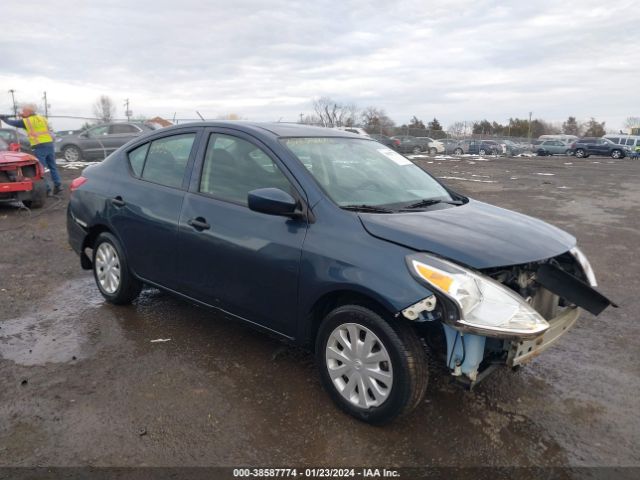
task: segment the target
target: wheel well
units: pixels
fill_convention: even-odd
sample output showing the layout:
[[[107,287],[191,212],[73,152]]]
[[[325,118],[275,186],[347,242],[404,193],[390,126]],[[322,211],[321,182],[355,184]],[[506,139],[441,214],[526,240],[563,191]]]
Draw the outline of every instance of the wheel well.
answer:
[[[359,305],[368,308],[383,317],[388,317],[393,314],[379,302],[371,297],[361,293],[349,290],[341,290],[328,293],[316,301],[309,313],[310,325],[308,328],[305,343],[309,345],[313,351],[315,344],[315,339],[321,323],[328,313],[338,307],[344,305]]]
[[[96,239],[101,233],[106,232],[111,233],[108,227],[104,225],[96,225],[91,227],[84,239],[82,246],[81,259],[81,266],[85,269],[91,269],[92,265],[92,260],[85,254],[85,249],[89,248],[93,248],[93,245]]]

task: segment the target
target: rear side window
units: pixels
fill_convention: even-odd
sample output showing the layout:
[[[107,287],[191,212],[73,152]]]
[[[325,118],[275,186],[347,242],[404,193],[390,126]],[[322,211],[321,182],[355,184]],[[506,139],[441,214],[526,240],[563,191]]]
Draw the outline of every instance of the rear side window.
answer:
[[[144,164],[149,147],[149,143],[147,143],[129,152],[128,157],[131,168],[136,178],[141,176]]]
[[[142,173],[142,178],[152,182],[176,188],[181,188],[186,167],[195,138],[195,133],[188,134],[176,135],[156,140],[150,143],[149,149],[147,154]]]
[[[608,139],[614,143],[619,144],[621,143],[620,140],[620,138],[616,137],[607,137]],[[624,139],[623,141],[622,143],[624,143]]]
[[[224,135],[214,135],[210,138],[207,148],[200,184],[200,192],[208,194],[220,199],[247,205],[247,197],[249,192],[256,189],[273,187],[292,193],[292,189],[287,179],[267,154],[254,144],[236,137]]]

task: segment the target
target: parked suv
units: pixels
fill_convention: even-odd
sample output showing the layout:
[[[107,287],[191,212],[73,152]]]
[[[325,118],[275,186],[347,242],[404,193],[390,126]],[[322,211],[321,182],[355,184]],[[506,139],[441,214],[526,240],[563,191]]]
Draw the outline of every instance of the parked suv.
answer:
[[[152,126],[139,122],[121,122],[117,123],[108,123],[95,126],[77,134],[72,134],[57,138],[55,143],[56,151],[61,153],[63,158],[69,162],[84,160],[101,160],[131,140],[143,134],[155,130]]]
[[[88,167],[72,184],[67,216],[68,238],[84,269],[92,269],[98,290],[110,304],[131,304],[146,283],[313,350],[324,387],[342,409],[361,420],[380,424],[420,406],[429,379],[425,342],[443,369],[472,386],[500,365],[516,367],[531,361],[568,331],[578,318],[581,307],[596,315],[612,303],[594,289],[596,283],[592,268],[571,235],[540,220],[467,198],[446,186],[400,154],[371,139],[337,130],[282,123],[201,122],[162,129],[134,140],[101,163]],[[571,354],[575,348],[568,339],[562,344]],[[272,382],[272,388],[286,388],[287,382]]]
[[[585,158],[591,155],[597,155],[610,156],[615,159],[623,158],[631,153],[626,146],[616,144],[605,138],[584,137],[578,140],[571,145],[571,150],[573,150],[576,157],[581,158]]]
[[[459,155],[464,154],[495,155],[505,153],[503,147],[495,141],[491,140],[462,140],[454,150],[454,153]]]

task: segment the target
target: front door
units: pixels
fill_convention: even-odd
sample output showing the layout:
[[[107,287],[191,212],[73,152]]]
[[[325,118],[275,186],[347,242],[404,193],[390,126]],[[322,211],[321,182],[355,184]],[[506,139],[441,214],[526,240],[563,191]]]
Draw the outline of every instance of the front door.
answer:
[[[220,129],[211,131],[207,145],[194,172],[202,172],[191,184],[190,191],[186,194],[180,218],[179,233],[180,250],[179,265],[184,283],[179,289],[196,299],[273,330],[293,337],[295,331],[300,255],[308,224],[306,220],[258,213],[247,208],[247,194],[254,189],[272,187],[284,190],[301,200],[301,190],[284,170],[273,153],[251,136],[237,132],[233,133]]]

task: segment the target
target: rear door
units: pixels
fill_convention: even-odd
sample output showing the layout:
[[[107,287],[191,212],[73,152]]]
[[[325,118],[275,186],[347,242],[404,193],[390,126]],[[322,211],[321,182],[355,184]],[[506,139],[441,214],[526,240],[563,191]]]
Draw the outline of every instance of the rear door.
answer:
[[[299,271],[301,251],[308,226],[306,220],[264,214],[250,210],[247,205],[247,193],[254,189],[272,187],[284,190],[303,203],[304,197],[302,189],[274,153],[252,136],[232,130],[222,129],[210,129],[205,148],[201,148],[189,191],[186,195],[180,218],[179,232],[180,240],[179,260],[180,276],[184,282],[179,289],[196,299],[273,330],[292,337],[295,332]]]
[[[78,142],[85,158],[103,158],[107,156],[107,140],[109,129],[109,125],[99,125],[89,129],[78,136]]]
[[[177,241],[178,223],[188,181],[187,177],[193,161],[198,136],[202,129],[190,129],[163,136],[138,146],[127,152],[127,157],[130,174],[114,177],[111,189],[111,223],[125,250],[130,266],[136,274],[146,280],[170,289],[176,289],[178,282],[176,275],[176,268],[178,249]]]

